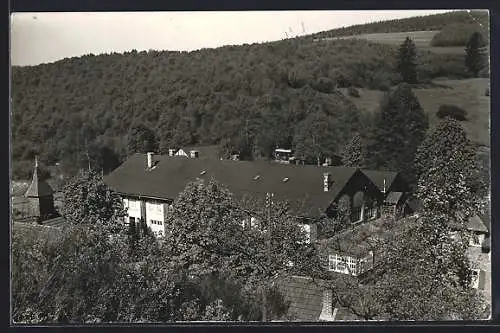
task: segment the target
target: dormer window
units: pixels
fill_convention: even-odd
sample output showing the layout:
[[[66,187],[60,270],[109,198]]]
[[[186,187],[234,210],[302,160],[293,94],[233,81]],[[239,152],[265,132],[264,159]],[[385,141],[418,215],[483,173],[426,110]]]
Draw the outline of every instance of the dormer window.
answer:
[[[200,172],[200,175],[202,175],[206,174],[206,170],[204,170]]]
[[[252,179],[256,180],[260,179],[260,175],[257,175]]]
[[[287,182],[289,179],[290,178],[287,177],[283,178],[283,182]]]

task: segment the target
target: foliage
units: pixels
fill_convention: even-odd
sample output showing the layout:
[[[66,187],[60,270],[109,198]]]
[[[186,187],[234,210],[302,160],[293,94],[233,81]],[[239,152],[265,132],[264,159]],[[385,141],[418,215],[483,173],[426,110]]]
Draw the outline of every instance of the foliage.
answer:
[[[436,116],[441,119],[446,117],[450,117],[458,121],[463,121],[467,120],[467,112],[459,107],[458,107],[454,105],[441,105],[436,113]]]
[[[89,225],[103,225],[112,230],[119,230],[122,226],[125,214],[122,201],[119,195],[113,192],[103,181],[101,175],[91,170],[91,171],[81,174],[68,181],[63,190],[65,201],[61,213],[70,223],[78,225],[80,224]]]
[[[435,320],[480,319],[482,314],[480,300],[477,294],[469,285],[470,279],[468,258],[465,253],[468,243],[465,237],[452,237],[448,217],[437,214],[431,213],[423,215],[419,221],[392,238],[385,247],[387,251],[378,269],[380,270],[374,288],[382,306],[383,317],[389,320]]]
[[[484,43],[480,34],[476,32],[470,36],[467,42],[466,46],[465,65],[470,72],[476,77],[482,69],[486,67],[486,63],[487,61],[484,49],[481,47]]]
[[[415,155],[415,168],[418,179],[417,196],[421,199],[423,207],[429,211],[446,215],[455,220],[457,213],[462,213],[464,219],[479,211],[479,200],[478,196],[486,185],[480,181],[479,170],[476,165],[476,159],[474,151],[463,128],[454,119],[446,118],[440,122],[434,131],[428,134]]]
[[[460,23],[451,24],[446,26],[438,33],[434,36],[431,42],[432,46],[446,47],[447,46],[465,46],[473,33],[478,33],[481,35],[480,42],[481,47],[487,45],[487,38],[481,33],[485,32],[483,27],[479,23],[475,22],[466,24]]]
[[[385,170],[393,170],[401,172],[406,181],[410,184],[415,183],[415,177],[413,167],[413,159],[418,147],[424,138],[428,125],[428,119],[415,95],[414,95],[410,86],[406,84],[401,84],[390,92],[385,95],[380,105],[380,109],[375,115],[374,125],[371,131],[367,134],[366,163],[368,168]]]
[[[316,38],[335,37],[356,35],[370,33],[408,32],[409,31],[429,31],[440,30],[449,25],[455,23],[466,24],[480,22],[485,26],[489,26],[489,16],[487,11],[481,11],[455,11],[441,14],[421,16],[376,22],[340,28],[315,34],[312,36]]]
[[[314,251],[305,241],[305,237],[296,221],[288,212],[286,205],[276,202],[266,204],[257,198],[250,201],[236,202],[225,187],[212,179],[205,183],[200,181],[189,184],[176,200],[168,225],[172,227],[165,240],[174,261],[187,270],[191,276],[202,279],[207,276],[216,276],[219,280],[223,278],[238,282],[241,287],[240,293],[247,298],[258,300],[263,296],[263,301],[257,301],[265,309],[258,318],[267,320],[269,315],[279,316],[282,310],[267,297],[272,297],[271,282],[284,274],[299,273],[306,273],[315,262]],[[248,309],[240,310],[240,315],[252,317],[256,314]],[[249,223],[252,216],[254,223]],[[292,267],[286,264],[292,262]]]
[[[348,87],[347,90],[348,95],[352,97],[360,97],[360,94],[358,90],[354,87]]]
[[[148,152],[153,152],[157,151],[157,145],[155,136],[154,132],[145,126],[141,124],[136,126],[132,127],[128,135],[127,150],[129,155],[136,153],[144,154]]]
[[[342,165],[350,167],[359,167],[359,168],[363,167],[365,158],[365,152],[364,143],[360,135],[356,133],[351,140],[345,147],[342,154]]]
[[[344,107],[340,105],[330,112],[322,112],[318,109],[310,111],[306,118],[296,126],[293,144],[297,157],[315,164],[320,164],[322,160],[327,157],[331,157],[335,154],[339,154],[342,146],[357,128],[359,124],[360,112],[352,105],[348,104]]]
[[[410,83],[410,84],[417,83],[417,74],[416,51],[416,47],[413,41],[408,37],[407,37],[400,47],[397,59],[397,70],[400,74],[402,78],[403,82]]]
[[[108,172],[118,165],[129,152],[127,146],[128,139],[140,140],[131,130],[140,124],[153,131],[160,151],[166,153],[168,149],[194,145],[219,144],[222,139],[230,140],[236,150],[245,151],[245,158],[270,158],[276,145],[292,145],[295,133],[295,125],[305,120],[309,106],[321,108],[329,115],[343,120],[353,108],[347,106],[346,98],[331,86],[352,86],[387,90],[401,80],[393,69],[394,47],[360,40],[346,40],[327,42],[315,42],[299,38],[260,44],[233,46],[187,52],[160,51],[115,53],[66,59],[54,63],[28,67],[12,67],[12,148],[15,177],[22,178],[31,170],[34,148],[38,151],[41,163],[48,165],[60,164],[61,171],[67,176],[74,176],[82,168],[92,168]],[[419,56],[418,78],[426,79],[442,76],[463,78],[466,74],[462,55],[433,54],[421,52]],[[143,139],[132,146],[143,145]],[[30,164],[23,165],[18,163],[29,160]]]

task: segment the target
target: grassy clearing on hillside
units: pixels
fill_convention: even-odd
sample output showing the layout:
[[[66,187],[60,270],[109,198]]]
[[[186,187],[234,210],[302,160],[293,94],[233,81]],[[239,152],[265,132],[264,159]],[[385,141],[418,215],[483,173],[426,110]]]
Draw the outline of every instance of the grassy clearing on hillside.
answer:
[[[406,37],[410,37],[414,42],[418,50],[423,51],[428,51],[441,54],[465,54],[465,48],[460,46],[444,47],[439,47],[431,46],[431,42],[434,37],[440,31],[416,31],[414,32],[405,32],[383,33],[364,34],[344,37],[328,38],[325,40],[348,39],[363,39],[372,42],[396,46],[401,44],[405,39]]]
[[[444,104],[455,105],[467,111],[469,120],[462,123],[470,139],[475,143],[490,147],[490,98],[484,95],[485,90],[489,85],[489,79],[481,78],[458,80],[436,80],[435,83],[442,86],[427,88],[415,88],[414,91],[422,106],[429,116],[430,126],[432,127],[439,122],[436,113],[440,106]],[[360,89],[360,98],[348,97],[358,107],[372,112],[377,110],[379,103],[383,96],[384,92],[372,90]],[[347,92],[343,92],[347,97]]]

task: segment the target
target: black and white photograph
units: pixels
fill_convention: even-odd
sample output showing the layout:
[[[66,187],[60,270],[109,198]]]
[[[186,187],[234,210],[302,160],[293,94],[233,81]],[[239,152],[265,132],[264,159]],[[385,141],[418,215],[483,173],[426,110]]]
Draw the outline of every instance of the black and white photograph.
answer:
[[[340,323],[489,320],[492,312],[491,273],[490,90],[490,14],[487,9],[438,10],[168,11],[144,12],[14,12],[10,17],[10,318],[12,326],[204,323]]]

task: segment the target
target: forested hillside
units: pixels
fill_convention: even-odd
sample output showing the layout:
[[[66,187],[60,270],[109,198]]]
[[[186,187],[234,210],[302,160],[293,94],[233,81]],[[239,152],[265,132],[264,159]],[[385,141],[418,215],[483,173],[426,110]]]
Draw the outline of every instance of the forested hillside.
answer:
[[[106,172],[115,167],[127,154],[127,137],[134,127],[141,124],[153,131],[158,151],[165,152],[169,148],[189,145],[218,144],[229,150],[239,151],[244,158],[269,158],[276,145],[295,148],[308,132],[316,128],[316,123],[324,123],[322,130],[335,133],[336,137],[327,149],[338,153],[354,132],[366,130],[365,110],[359,109],[337,89],[351,86],[385,91],[402,81],[395,67],[397,46],[379,44],[361,40],[314,41],[310,39],[298,38],[268,43],[225,47],[188,52],[157,51],[117,53],[66,59],[53,63],[12,69],[12,143],[13,177],[26,179],[31,171],[35,153],[39,154],[42,165],[54,165],[59,162],[64,171],[71,173],[90,162],[93,167],[102,168]],[[460,78],[469,77],[465,69],[463,56],[455,54],[435,54],[418,50],[418,81],[425,83],[436,77]],[[449,23],[448,14],[425,18],[407,19]],[[377,25],[365,25],[373,27],[368,31],[378,31]],[[411,29],[409,24],[396,27]],[[390,21],[385,25],[394,29]]]
[[[19,170],[24,169],[29,172],[34,152],[38,150],[44,163],[51,165],[59,160],[74,165],[86,151],[87,146],[93,151],[108,147],[119,155],[125,155],[126,136],[133,125],[144,124],[154,131],[163,150],[171,146],[183,146],[191,144],[218,144],[222,138],[251,142],[255,155],[266,157],[276,145],[292,146],[295,132],[310,113],[322,113],[330,117],[339,131],[339,147],[349,138],[351,129],[356,129],[358,116],[354,106],[334,87],[351,85],[384,90],[398,82],[399,78],[394,69],[394,48],[362,41],[340,41],[333,43],[308,43],[296,40],[286,40],[272,43],[225,47],[191,52],[134,52],[96,56],[90,55],[32,67],[13,68],[12,80],[13,111],[12,115],[13,159]],[[421,77],[430,78],[443,75],[465,75],[462,57],[432,54],[421,54]],[[349,118],[352,124],[345,123],[343,118]]]
[[[406,32],[404,31],[428,31],[441,30],[448,25],[455,24],[471,24],[475,23],[489,26],[489,16],[487,11],[457,11],[434,15],[420,16],[408,18],[376,22],[352,26],[321,32],[313,35],[314,38],[324,38],[339,37],[362,34],[375,33]]]

